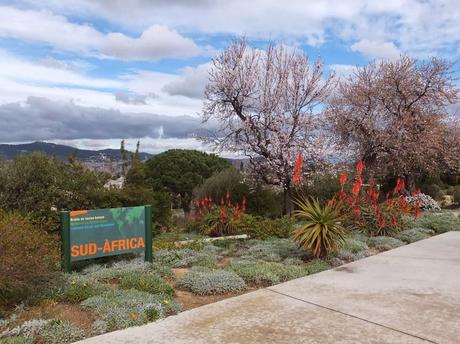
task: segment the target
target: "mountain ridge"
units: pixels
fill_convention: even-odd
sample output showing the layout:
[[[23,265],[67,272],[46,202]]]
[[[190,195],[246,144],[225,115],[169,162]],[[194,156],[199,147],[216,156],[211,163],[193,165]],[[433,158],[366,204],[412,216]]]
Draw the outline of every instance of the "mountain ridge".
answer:
[[[14,159],[17,156],[23,154],[27,154],[38,151],[43,152],[50,156],[55,156],[60,159],[65,160],[70,156],[73,155],[79,160],[86,162],[114,162],[121,161],[121,154],[119,149],[109,149],[95,150],[81,149],[65,145],[58,144],[39,141],[34,141],[36,142],[21,144],[0,144],[0,158],[8,160]],[[146,160],[155,155],[148,153],[140,152],[140,160]]]

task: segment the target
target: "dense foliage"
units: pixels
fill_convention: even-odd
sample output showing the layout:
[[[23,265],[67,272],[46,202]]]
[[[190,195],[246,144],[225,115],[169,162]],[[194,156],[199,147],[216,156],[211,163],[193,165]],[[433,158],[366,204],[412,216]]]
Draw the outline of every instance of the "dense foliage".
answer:
[[[187,216],[190,211],[190,203],[193,197],[193,189],[201,184],[214,173],[229,167],[229,163],[225,160],[215,155],[205,153],[191,150],[173,149],[157,155],[150,159],[145,164],[145,170],[147,182],[154,190],[161,191],[167,191],[174,195],[178,195],[180,206]]]
[[[49,285],[51,281],[57,277],[57,264],[59,261],[58,246],[58,239],[41,230],[32,224],[30,220],[16,213],[5,213],[0,211],[0,306],[13,303],[39,295],[43,288]]]
[[[303,223],[292,232],[292,238],[305,250],[311,250],[316,257],[325,257],[329,253],[334,251],[342,245],[345,239],[346,231],[342,225],[340,216],[336,208],[328,205],[321,205],[318,200],[309,200],[305,198],[295,201],[298,208],[295,212],[295,216],[303,220]]]

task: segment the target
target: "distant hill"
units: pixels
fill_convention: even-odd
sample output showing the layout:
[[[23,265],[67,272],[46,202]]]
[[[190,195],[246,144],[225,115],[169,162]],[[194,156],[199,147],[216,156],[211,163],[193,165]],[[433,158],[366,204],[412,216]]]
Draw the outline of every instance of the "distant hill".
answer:
[[[11,145],[9,144],[0,144],[0,158],[9,160],[14,158],[18,155],[31,153],[37,151],[43,152],[50,156],[55,156],[61,159],[66,160],[70,155],[74,154],[81,161],[89,163],[98,163],[117,162],[121,161],[120,151],[117,149],[91,150],[78,149],[73,147],[51,143],[41,142],[34,142],[32,143]],[[140,155],[141,160],[145,160],[154,155],[141,152]]]

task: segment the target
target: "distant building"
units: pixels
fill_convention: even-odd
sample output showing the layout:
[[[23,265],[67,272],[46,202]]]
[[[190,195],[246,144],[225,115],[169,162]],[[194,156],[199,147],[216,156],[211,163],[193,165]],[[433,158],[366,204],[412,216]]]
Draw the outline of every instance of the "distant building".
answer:
[[[104,188],[109,189],[115,188],[116,189],[121,189],[123,186],[125,181],[125,177],[122,176],[117,179],[114,180],[112,179],[108,181],[104,184]]]

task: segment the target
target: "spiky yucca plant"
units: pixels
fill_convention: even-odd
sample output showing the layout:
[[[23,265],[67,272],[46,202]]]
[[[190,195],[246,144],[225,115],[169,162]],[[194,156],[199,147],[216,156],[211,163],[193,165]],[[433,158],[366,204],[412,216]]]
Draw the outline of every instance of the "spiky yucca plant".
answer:
[[[341,224],[339,215],[335,208],[327,205],[323,205],[317,200],[303,197],[294,201],[298,208],[294,213],[296,217],[303,220],[303,224],[292,232],[292,239],[299,243],[300,247],[305,250],[310,249],[315,257],[325,257],[332,251],[336,250],[343,244],[346,234],[346,230]]]

